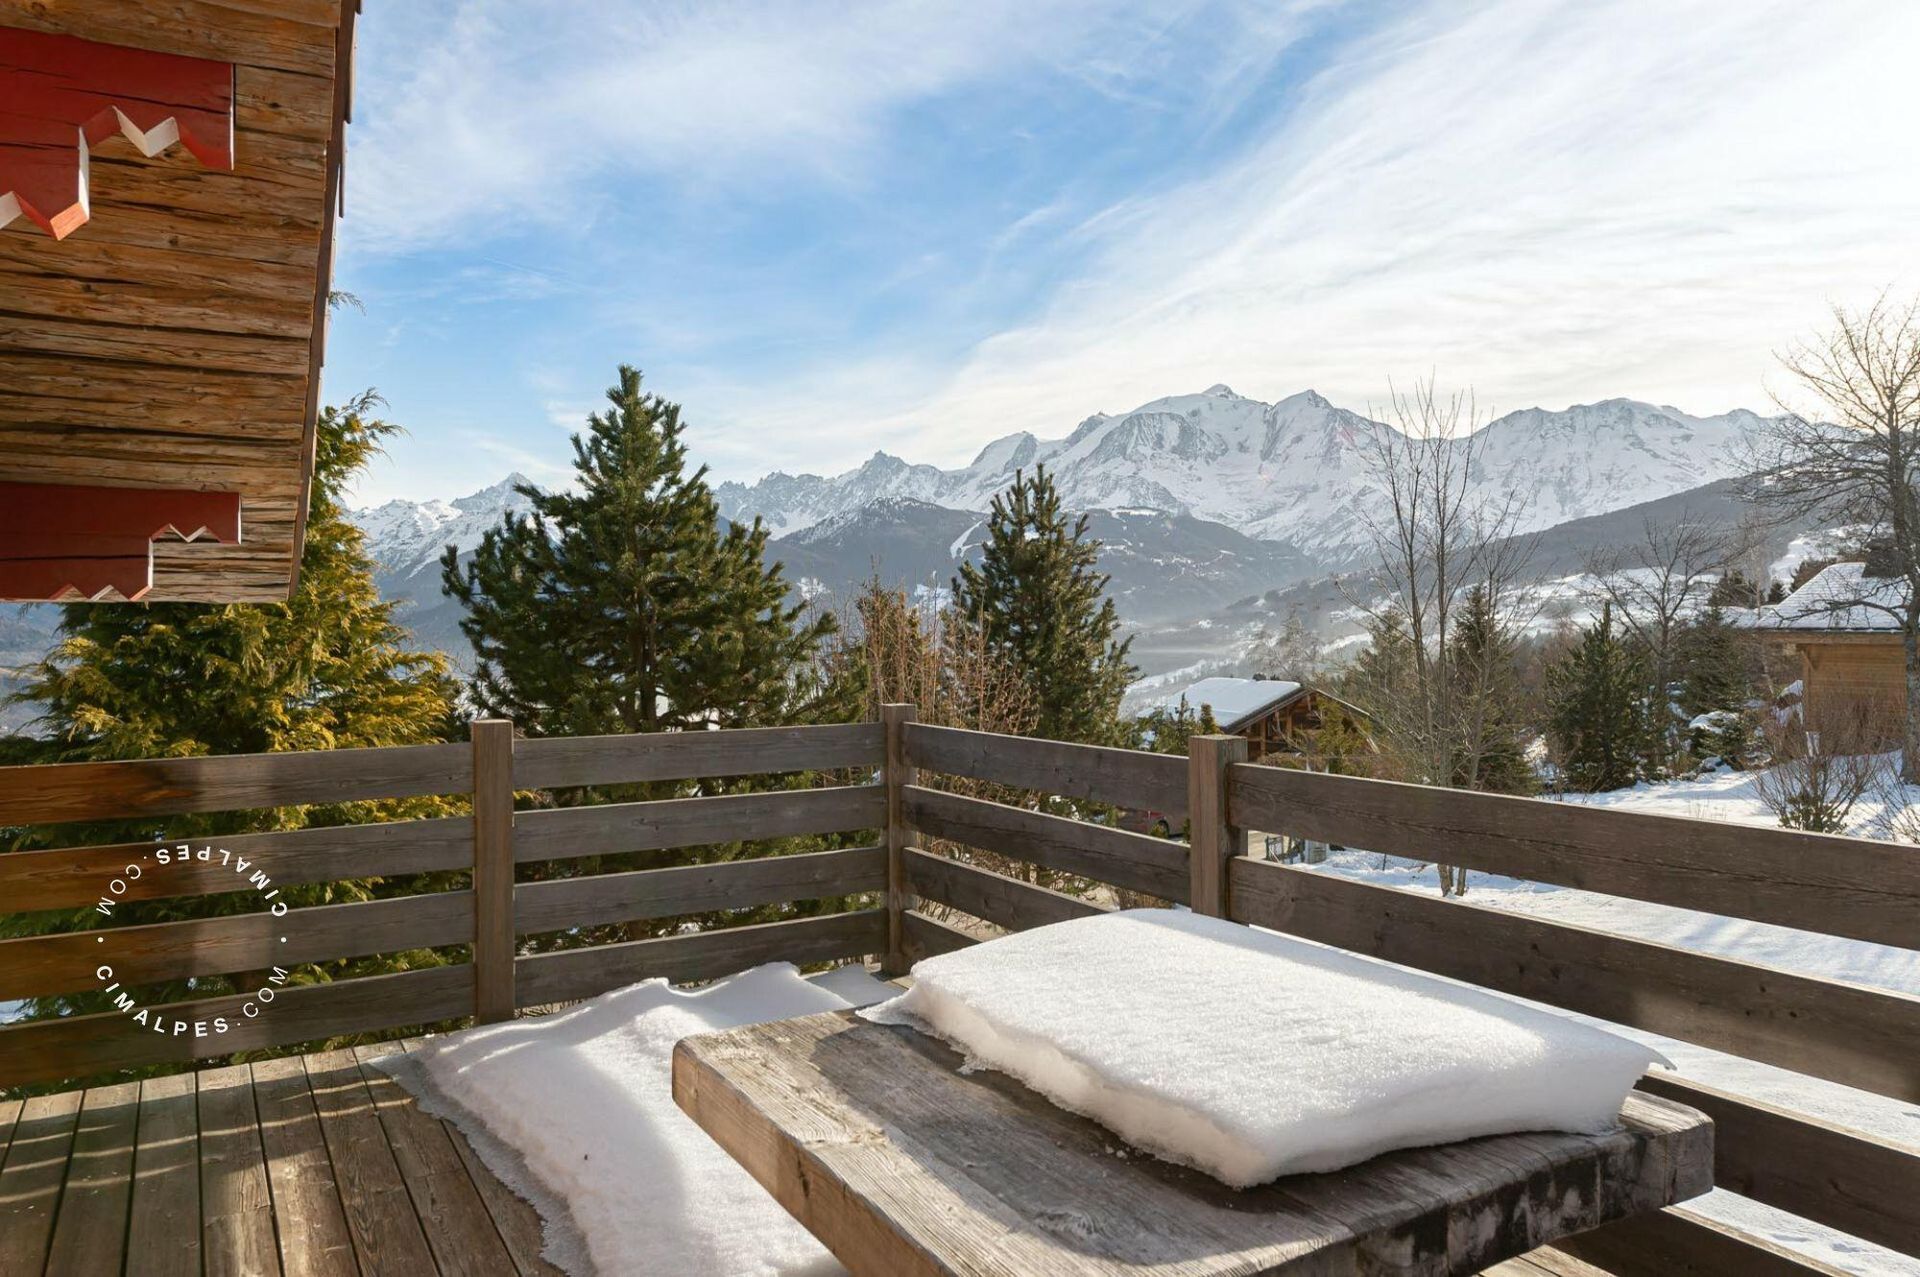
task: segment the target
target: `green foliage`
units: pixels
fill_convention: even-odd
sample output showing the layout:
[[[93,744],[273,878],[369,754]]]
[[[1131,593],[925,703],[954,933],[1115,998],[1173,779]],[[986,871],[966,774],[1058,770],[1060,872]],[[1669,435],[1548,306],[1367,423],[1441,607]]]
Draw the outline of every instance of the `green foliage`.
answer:
[[[1456,744],[1450,784],[1454,787],[1513,794],[1532,794],[1538,784],[1526,754],[1527,734],[1523,727],[1516,644],[1502,624],[1487,589],[1477,585],[1469,590],[1457,617],[1447,672],[1460,686],[1454,701],[1462,720],[1455,734]]]
[[[1220,728],[1210,704],[1203,704],[1196,710],[1184,695],[1174,707],[1159,707],[1138,716],[1132,724],[1133,730],[1129,747],[1158,753],[1185,756],[1189,749],[1189,740],[1191,736],[1219,734]]]
[[[1635,782],[1647,733],[1645,699],[1646,675],[1642,658],[1632,644],[1614,629],[1611,605],[1604,606],[1600,618],[1582,632],[1581,641],[1548,672],[1549,729],[1559,754],[1564,777],[1572,788],[1590,793],[1624,787]]]
[[[370,395],[320,414],[314,479],[298,586],[289,601],[269,604],[74,604],[63,607],[59,642],[46,659],[29,669],[15,700],[38,705],[40,736],[9,741],[9,762],[68,762],[419,744],[444,740],[454,730],[456,687],[440,654],[419,652],[377,593],[360,531],[344,517],[343,490],[398,428],[370,416],[376,402]],[[450,813],[461,809],[457,800],[424,798],[382,803],[337,804],[146,820],[5,830],[5,844],[14,849],[60,845],[197,840],[228,834]],[[115,926],[255,911],[259,900],[245,894],[120,904],[111,918]],[[285,887],[280,898],[295,906],[369,899],[430,884],[362,880]],[[303,967],[295,977],[303,981],[437,963],[434,953],[413,953]],[[59,915],[0,915],[0,934],[17,935],[95,927],[102,918],[92,909]],[[144,1003],[229,992],[227,980],[206,978],[151,988]],[[98,1009],[98,994],[35,998],[29,1013],[50,1016]]]
[[[477,656],[472,697],[482,712],[507,717],[530,737],[775,724],[848,716],[858,689],[828,687],[816,675],[816,661],[834,620],[789,603],[781,567],[762,562],[769,533],[758,523],[723,527],[703,468],[688,472],[680,407],[641,390],[641,373],[623,365],[605,412],[589,416],[587,431],[573,437],[577,492],[521,487],[531,513],[505,516],[463,566],[451,547],[442,561],[445,590],[468,610],[461,626]]]
[[[979,631],[988,648],[1003,655],[1030,691],[1037,735],[1080,742],[1114,743],[1125,735],[1117,712],[1126,687],[1138,673],[1126,658],[1132,640],[1116,640],[1119,620],[1114,603],[1105,593],[1108,577],[1097,570],[1100,544],[1086,536],[1087,518],[1071,519],[1062,511],[1058,491],[1042,466],[1030,476],[1018,471],[1010,489],[994,498],[982,562],[963,564],[953,585],[956,614]]]

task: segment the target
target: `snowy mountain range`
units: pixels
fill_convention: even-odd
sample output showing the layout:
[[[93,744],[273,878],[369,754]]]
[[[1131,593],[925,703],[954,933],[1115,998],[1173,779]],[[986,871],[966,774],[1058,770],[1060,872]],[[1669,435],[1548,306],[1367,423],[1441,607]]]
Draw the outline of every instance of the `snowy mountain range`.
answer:
[[[775,535],[769,546],[801,593],[834,607],[871,575],[907,587],[943,588],[959,562],[978,553],[986,509],[1019,469],[1046,463],[1070,508],[1087,511],[1123,618],[1142,632],[1141,654],[1163,647],[1172,666],[1227,644],[1229,634],[1318,580],[1360,566],[1372,556],[1367,520],[1382,498],[1369,464],[1382,425],[1307,390],[1269,405],[1217,385],[1203,392],[1157,399],[1123,415],[1095,414],[1058,440],[1019,433],[989,443],[969,466],[948,470],[879,453],[855,470],[832,476],[771,474],[751,484],[725,483],[715,488],[721,511],[729,519],[763,518]],[[1739,474],[1742,436],[1762,420],[1748,411],[1698,418],[1669,407],[1616,398],[1560,411],[1529,409],[1496,418],[1476,435],[1478,482],[1488,496],[1516,494],[1523,504],[1522,531],[1547,530],[1668,498]],[[455,501],[393,501],[354,514],[381,566],[378,583],[422,641],[464,657],[456,608],[441,595],[438,562],[446,544],[468,552],[503,513],[524,508],[516,475]]]
[[[1044,463],[1055,477],[1067,506],[1080,509],[1146,508],[1209,520],[1259,540],[1276,541],[1335,566],[1368,548],[1365,517],[1380,499],[1368,466],[1376,433],[1392,429],[1307,391],[1268,404],[1217,385],[1201,393],[1160,398],[1121,415],[1094,414],[1061,439],[1043,440],[1024,432],[993,441],[965,468],[945,470],[879,453],[857,469],[835,476],[771,474],[751,485],[727,482],[715,490],[723,513],[734,519],[760,515],[778,535],[796,532],[887,498],[903,498],[952,509],[982,512],[1018,469]],[[1540,529],[1667,495],[1739,472],[1738,438],[1761,420],[1748,411],[1696,418],[1673,408],[1617,399],[1555,411],[1528,409],[1494,419],[1477,434],[1479,482],[1487,492],[1519,492],[1525,504],[1523,530]]]

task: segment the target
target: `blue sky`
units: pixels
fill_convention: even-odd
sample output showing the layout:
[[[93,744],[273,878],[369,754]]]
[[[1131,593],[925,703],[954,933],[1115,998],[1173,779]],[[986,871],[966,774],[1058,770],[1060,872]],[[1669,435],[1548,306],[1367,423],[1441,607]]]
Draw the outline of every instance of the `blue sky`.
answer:
[[[564,481],[567,441],[624,360],[687,410],[694,453],[721,477],[851,466],[876,449],[950,465],[1014,428],[1061,435],[1083,416],[1222,381],[1264,399],[1312,386],[1354,408],[1429,370],[1502,409],[1628,394],[1703,412],[1767,404],[1769,352],[1818,322],[1825,305],[1920,281],[1920,181],[1910,160],[1920,6],[1892,0],[1800,4],[1509,0],[1272,0],[1268,3],[895,3],[372,0],[363,19],[337,283],[366,304],[335,315],[326,375],[329,397],[377,386],[410,434],[361,488],[361,499],[463,495],[516,468],[543,482]]]

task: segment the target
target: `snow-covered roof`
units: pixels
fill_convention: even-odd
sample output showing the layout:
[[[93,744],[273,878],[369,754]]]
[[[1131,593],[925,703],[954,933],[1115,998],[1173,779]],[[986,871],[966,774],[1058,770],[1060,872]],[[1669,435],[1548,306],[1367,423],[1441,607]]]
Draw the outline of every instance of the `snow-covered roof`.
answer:
[[[1179,709],[1183,700],[1189,709],[1196,713],[1204,706],[1209,706],[1222,731],[1230,732],[1245,721],[1265,713],[1298,695],[1304,689],[1299,682],[1229,677],[1207,677],[1176,690],[1146,705],[1142,712]]]
[[[1894,617],[1881,608],[1901,608],[1907,600],[1904,580],[1865,577],[1865,563],[1849,562],[1827,566],[1779,603],[1748,611],[1739,619],[1747,627],[1760,630],[1851,631],[1893,631],[1899,627]]]

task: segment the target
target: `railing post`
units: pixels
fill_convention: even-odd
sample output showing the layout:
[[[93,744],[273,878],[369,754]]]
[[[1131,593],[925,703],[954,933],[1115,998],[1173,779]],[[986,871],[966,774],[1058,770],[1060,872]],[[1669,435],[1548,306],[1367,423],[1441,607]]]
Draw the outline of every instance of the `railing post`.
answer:
[[[908,967],[903,945],[903,914],[909,904],[906,886],[903,854],[910,840],[903,810],[903,788],[917,782],[916,770],[908,764],[905,749],[905,726],[917,719],[917,709],[912,703],[889,703],[881,706],[881,720],[884,728],[885,746],[883,772],[887,809],[886,841],[887,853],[887,949],[882,966],[883,974],[892,977],[906,974]]]
[[[474,902],[474,935],[472,953],[476,1023],[490,1023],[512,1019],[515,1006],[514,967],[515,939],[514,914],[513,789],[512,777],[513,723],[503,719],[475,720],[471,725],[473,780],[472,809],[474,849],[472,887]]]
[[[1194,912],[1219,917],[1228,917],[1228,887],[1227,860],[1237,853],[1237,834],[1229,824],[1227,806],[1228,767],[1247,760],[1249,746],[1243,737],[1227,735],[1196,735],[1189,739],[1189,823],[1191,906]]]

